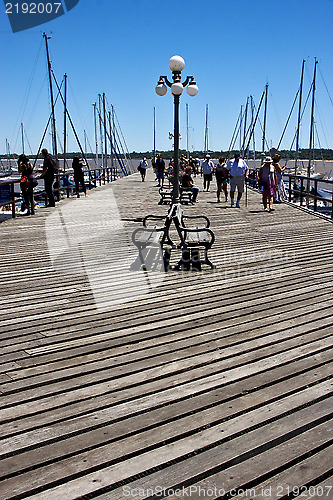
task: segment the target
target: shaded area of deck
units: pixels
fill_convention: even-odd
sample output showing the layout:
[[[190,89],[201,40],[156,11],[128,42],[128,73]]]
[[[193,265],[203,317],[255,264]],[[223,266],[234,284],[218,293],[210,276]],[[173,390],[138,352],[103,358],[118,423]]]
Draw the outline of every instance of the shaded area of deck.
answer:
[[[293,489],[306,498],[333,498],[332,461],[332,326],[333,224],[286,205],[278,205],[274,214],[263,213],[258,192],[249,191],[249,205],[238,210],[216,201],[214,193],[200,193],[197,205],[184,207],[185,213],[208,215],[217,240],[210,255],[217,269],[198,272],[145,272],[129,270],[137,252],[131,244],[131,233],[140,223],[140,218],[150,213],[165,214],[168,207],[157,205],[159,196],[150,170],[147,183],[140,183],[138,173],[93,191],[88,199],[64,200],[54,209],[39,211],[35,217],[8,221],[0,225],[1,244],[0,431],[0,498],[68,499],[179,498],[293,498]],[[172,259],[180,258],[176,250]]]

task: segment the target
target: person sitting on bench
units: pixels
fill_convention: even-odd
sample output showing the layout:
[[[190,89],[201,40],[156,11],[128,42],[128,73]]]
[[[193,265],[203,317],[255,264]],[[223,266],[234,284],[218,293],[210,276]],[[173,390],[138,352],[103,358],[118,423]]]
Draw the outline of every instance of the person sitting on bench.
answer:
[[[192,191],[192,203],[196,202],[196,199],[199,192],[199,188],[198,187],[194,185],[192,177],[191,178],[192,169],[189,165],[187,168],[186,166],[185,174],[183,174],[182,179],[182,188],[187,190]]]

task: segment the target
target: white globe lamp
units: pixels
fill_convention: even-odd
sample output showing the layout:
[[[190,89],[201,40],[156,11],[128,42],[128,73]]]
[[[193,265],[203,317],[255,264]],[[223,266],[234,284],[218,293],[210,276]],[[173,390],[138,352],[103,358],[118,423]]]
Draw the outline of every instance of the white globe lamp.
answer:
[[[167,88],[165,84],[163,83],[164,84],[159,84],[155,87],[155,91],[157,95],[162,96],[164,96],[167,92]]]
[[[173,95],[180,96],[182,94],[183,90],[183,86],[181,82],[176,82],[171,85],[171,92]]]
[[[195,81],[193,79],[192,83],[191,81],[187,87],[187,92],[189,96],[193,96],[197,95],[199,89],[198,88]]]
[[[169,67],[171,71],[175,71],[180,72],[184,69],[185,65],[185,61],[184,60],[181,56],[177,55],[173,56],[172,56],[169,61]]]

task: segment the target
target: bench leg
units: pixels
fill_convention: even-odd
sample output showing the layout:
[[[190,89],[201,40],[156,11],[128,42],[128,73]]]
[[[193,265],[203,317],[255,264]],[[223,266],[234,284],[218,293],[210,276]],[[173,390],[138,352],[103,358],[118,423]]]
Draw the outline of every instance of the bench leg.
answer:
[[[191,261],[190,256],[190,250],[186,248],[183,248],[182,251],[182,257],[175,267],[175,270],[186,270],[186,271],[190,270],[190,265]]]
[[[203,263],[207,264],[208,265],[213,269],[216,269],[216,265],[212,264],[213,263],[209,260],[208,255],[208,250],[209,249],[205,248],[205,259]]]
[[[192,269],[197,271],[201,271],[202,270],[200,257],[200,253],[199,248],[195,248],[191,249],[191,259]]]
[[[164,266],[164,270],[167,271],[169,270],[170,266],[171,249],[165,249],[163,258]]]

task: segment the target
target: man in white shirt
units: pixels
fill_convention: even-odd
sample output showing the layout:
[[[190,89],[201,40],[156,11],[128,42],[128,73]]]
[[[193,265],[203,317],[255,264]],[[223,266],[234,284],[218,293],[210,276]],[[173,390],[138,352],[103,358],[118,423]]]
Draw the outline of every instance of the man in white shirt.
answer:
[[[248,179],[249,169],[247,165],[244,160],[240,158],[240,153],[235,153],[234,159],[229,161],[226,168],[230,171],[230,189],[231,207],[235,206],[234,205],[234,197],[236,186],[238,191],[237,198],[236,207],[240,209],[240,200],[244,191],[245,178]]]
[[[207,184],[207,193],[209,190],[210,183],[212,180],[212,175],[214,168],[214,164],[212,160],[210,160],[210,155],[207,154],[206,157],[205,161],[202,162],[202,170],[204,181],[203,191],[205,191]]]

